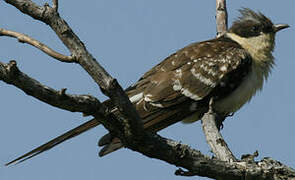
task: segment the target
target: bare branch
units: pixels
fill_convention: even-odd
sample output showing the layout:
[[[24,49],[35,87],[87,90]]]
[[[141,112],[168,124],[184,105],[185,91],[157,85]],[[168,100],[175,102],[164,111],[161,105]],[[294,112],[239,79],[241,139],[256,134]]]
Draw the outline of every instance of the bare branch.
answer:
[[[217,157],[219,159],[223,161],[232,162],[238,161],[237,160],[233,154],[228,147],[227,144],[220,133],[218,128],[217,127],[216,123],[218,118],[218,114],[214,113],[212,108],[213,100],[212,98],[210,101],[209,107],[209,111],[203,115],[202,120],[202,126],[207,142],[209,145],[212,151]]]
[[[52,0],[53,4],[52,8],[57,12],[58,12],[58,0]]]
[[[212,151],[217,157],[219,159],[223,161],[229,162],[233,162],[237,161],[233,154],[228,147],[217,127],[216,123],[219,117],[217,113],[214,113],[213,108],[213,98],[211,98],[209,104],[209,111],[203,115],[202,120],[202,126],[207,142],[209,145]],[[227,28],[227,22],[226,5],[226,1],[224,0],[216,0],[216,13],[217,33],[217,37],[218,37],[222,35],[226,32]]]
[[[184,176],[203,176],[215,179],[238,180],[244,179],[267,180],[275,180],[273,179],[283,180],[287,179],[290,180],[294,180],[295,176],[295,170],[286,166],[279,162],[269,158],[265,158],[258,162],[251,161],[249,162],[227,162],[214,158],[210,158],[204,155],[198,151],[190,148],[189,146],[181,144],[172,140],[161,137],[157,135],[149,135],[144,138],[140,145],[140,148],[132,149],[140,152],[149,157],[159,159],[174,165],[178,167],[183,167],[189,171],[178,170],[174,173],[177,175]]]
[[[295,171],[274,160],[265,159],[260,162],[232,162],[232,163],[210,158],[203,155],[198,151],[194,150],[187,146],[171,140],[163,138],[155,134],[145,133],[138,115],[124,92],[115,79],[110,76],[98,63],[86,49],[84,45],[64,20],[60,18],[55,9],[48,6],[41,7],[37,5],[30,0],[4,0],[8,3],[11,4],[17,8],[22,12],[49,25],[56,33],[71,52],[78,62],[89,74],[100,87],[105,94],[108,95],[113,102],[118,108],[123,115],[123,119],[127,121],[126,123],[121,121],[118,122],[112,113],[103,113],[105,118],[101,121],[110,131],[114,130],[117,131],[115,135],[121,139],[123,137],[130,136],[134,139],[138,137],[139,141],[128,141],[127,137],[127,147],[133,150],[141,153],[149,157],[159,159],[171,164],[187,169],[186,173],[183,172],[179,174],[204,176],[217,179],[223,178],[228,180],[245,179],[266,179],[274,179],[277,177],[295,177]],[[63,97],[65,93],[63,89],[58,94]],[[94,115],[95,119],[103,114],[96,113]],[[16,69],[12,61],[11,69]],[[9,80],[8,83],[12,84]],[[121,129],[122,125],[124,130]]]
[[[86,114],[93,114],[97,112],[101,109],[101,103],[95,97],[88,95],[75,95],[67,94],[64,92],[55,90],[47,86],[41,84],[41,83],[25,74],[18,69],[15,61],[10,61],[8,64],[0,63],[0,80],[13,85],[17,87],[23,91],[27,94],[36,98],[46,103],[59,108],[73,112],[82,112]]]
[[[6,0],[4,1],[14,6],[22,12],[49,25],[55,32],[76,59],[80,65],[84,68],[93,79],[100,87],[103,93],[110,97],[112,101],[118,108],[121,114],[125,117],[125,122],[121,121],[125,128],[124,129],[126,137],[140,137],[143,131],[143,126],[139,116],[129,99],[122,88],[114,78],[109,75],[109,74],[96,60],[87,50],[84,44],[72,30],[69,26],[59,15],[54,9],[48,6],[41,7],[36,4],[30,0]]]
[[[60,61],[69,63],[74,62],[75,62],[75,59],[71,56],[66,56],[55,51],[44,44],[32,38],[27,35],[13,31],[0,28],[0,36],[7,36],[17,38],[19,42],[29,44],[39,49],[48,55]]]
[[[216,0],[216,16],[217,32],[217,37],[219,37],[221,36],[227,31],[228,25],[227,11],[226,6],[226,0]]]

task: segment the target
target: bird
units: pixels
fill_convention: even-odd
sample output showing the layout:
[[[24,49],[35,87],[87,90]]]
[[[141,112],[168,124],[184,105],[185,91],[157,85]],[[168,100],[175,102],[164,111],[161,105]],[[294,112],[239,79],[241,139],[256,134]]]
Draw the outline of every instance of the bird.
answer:
[[[133,104],[143,122],[144,130],[152,132],[157,132],[177,122],[191,123],[201,119],[204,113],[208,112],[210,99],[214,99],[213,107],[214,111],[222,117],[226,117],[240,109],[245,103],[249,102],[256,93],[262,89],[264,83],[268,78],[275,63],[272,53],[275,46],[275,36],[278,31],[289,27],[289,24],[273,24],[271,20],[260,12],[256,12],[248,8],[239,9],[240,15],[233,23],[231,27],[221,36],[213,39],[200,42],[193,43],[179,50],[168,57],[148,71],[134,84],[125,90],[126,93]],[[31,158],[47,150],[100,124],[95,118],[40,146],[29,152],[11,161],[6,164],[18,163]],[[99,153],[101,157],[123,147],[120,139],[109,134],[105,134],[99,141],[98,145],[103,147]],[[120,115],[118,110],[109,99],[103,103],[110,109],[112,113]]]

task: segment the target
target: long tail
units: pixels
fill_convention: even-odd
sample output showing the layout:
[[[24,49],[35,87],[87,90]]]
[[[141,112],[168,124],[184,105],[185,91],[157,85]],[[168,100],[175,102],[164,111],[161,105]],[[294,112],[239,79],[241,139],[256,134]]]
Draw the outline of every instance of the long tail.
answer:
[[[190,101],[186,101],[179,106],[183,108],[173,107],[167,108],[151,113],[144,114],[144,112],[138,111],[142,116],[144,127],[145,130],[155,132],[159,131],[183,119],[188,116],[191,112],[189,106],[190,108]],[[90,129],[99,125],[100,123],[95,119],[93,119],[69,131],[46,143],[25,154],[4,165],[9,165],[13,163],[19,163],[29,159],[43,152],[48,150],[61,143],[69,139],[79,135],[84,132]],[[101,156],[108,154],[117,150],[123,147],[123,145],[119,139],[110,135],[111,134],[107,134],[101,138],[98,144],[99,146],[103,146],[99,154]],[[113,107],[110,101],[104,101],[105,105],[108,107],[113,108]],[[140,110],[144,108],[139,108],[136,110]]]
[[[81,125],[69,131],[46,143],[21,156],[5,164],[7,166],[13,163],[15,163],[17,164],[24,161],[29,159],[39,154],[52,148],[61,143],[78,135],[99,125],[100,124],[96,119],[92,119]]]

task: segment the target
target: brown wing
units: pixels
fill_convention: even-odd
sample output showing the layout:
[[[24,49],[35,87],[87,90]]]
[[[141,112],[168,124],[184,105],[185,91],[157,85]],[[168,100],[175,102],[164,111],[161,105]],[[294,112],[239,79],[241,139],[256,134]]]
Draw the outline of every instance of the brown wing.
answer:
[[[192,44],[180,50],[166,59],[146,73],[143,76],[135,85],[126,90],[129,96],[143,120],[145,128],[152,131],[158,131],[172,124],[190,116],[194,113],[198,112],[194,120],[199,119],[202,114],[207,111],[209,97],[214,96],[218,98],[225,96],[234,90],[240,83],[243,77],[248,73],[251,61],[247,53],[236,43],[227,39],[221,38],[208,41]],[[100,156],[105,155],[123,146],[117,138],[112,139],[109,135],[105,135],[99,143],[101,146],[106,145],[100,153]]]
[[[135,106],[141,117],[144,122],[144,128],[151,131],[158,131],[189,116],[198,111],[200,115],[207,110],[207,102],[210,96],[225,96],[237,87],[243,76],[241,72],[247,73],[250,62],[246,52],[237,44],[229,39],[220,38],[214,40],[191,44],[175,53],[170,56],[142,76],[140,80],[132,86],[125,90]],[[47,150],[100,124],[96,120],[92,120],[81,125],[74,129],[69,131],[41,146],[10,162],[6,165],[16,162],[21,162]],[[109,135],[106,135],[100,140],[99,145],[105,145],[100,153],[101,157],[122,147],[119,139],[113,138]],[[223,84],[231,84],[231,86],[223,86]],[[108,101],[104,104],[112,106]]]
[[[238,44],[230,40],[223,38],[192,44],[180,50],[167,58],[159,64],[143,75],[141,79],[135,84],[126,90],[128,95],[132,99],[137,99],[133,102],[137,105],[143,102],[148,106],[152,106],[160,108],[166,108],[183,102],[188,98],[198,101],[210,94],[214,88],[218,86],[223,81],[229,81],[227,75],[245,65],[249,65],[249,56]],[[138,96],[138,98],[132,98]]]

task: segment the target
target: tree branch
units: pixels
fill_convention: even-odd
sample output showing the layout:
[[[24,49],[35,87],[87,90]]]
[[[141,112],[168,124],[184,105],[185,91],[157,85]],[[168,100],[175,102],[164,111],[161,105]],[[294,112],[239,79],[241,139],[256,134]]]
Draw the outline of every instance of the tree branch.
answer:
[[[206,137],[207,143],[208,143],[210,147],[212,152],[216,155],[217,158],[223,161],[232,162],[237,161],[237,160],[232,153],[228,147],[226,142],[225,141],[217,128],[215,121],[215,120],[217,116],[216,114],[212,114],[211,112],[207,112],[202,118],[202,126],[204,133]]]
[[[237,161],[230,149],[228,148],[227,144],[223,138],[219,131],[220,127],[219,125],[218,129],[216,123],[222,121],[218,114],[214,112],[213,107],[213,98],[211,98],[209,104],[209,111],[201,118],[203,131],[205,135],[207,142],[209,145],[212,151],[216,156],[219,159],[223,161],[232,162]],[[222,35],[226,32],[227,28],[227,20],[226,5],[226,1],[224,0],[216,0],[216,15],[217,33],[217,37],[221,36]]]
[[[52,8],[57,12],[58,12],[58,0],[52,0],[53,4]]]
[[[185,168],[189,171],[179,170],[175,172],[176,175],[185,176],[195,176],[195,175],[207,177],[215,179],[236,180],[246,179],[265,180],[294,180],[295,176],[295,170],[284,165],[277,161],[267,158],[262,159],[260,162],[249,161],[245,162],[228,162],[222,161],[218,159],[213,159],[206,156],[202,154],[198,151],[190,148],[189,146],[181,144],[172,140],[163,138],[157,135],[149,134],[144,138],[139,147],[133,149],[149,157],[159,159],[176,166]]]
[[[7,36],[17,38],[19,42],[29,44],[39,49],[48,55],[60,61],[69,63],[74,62],[75,62],[75,59],[71,56],[66,56],[55,51],[44,44],[32,38],[27,35],[13,31],[8,30],[1,28],[0,29],[0,36]]]
[[[274,160],[265,159],[259,162],[227,162],[207,157],[203,155],[198,151],[194,150],[187,146],[171,140],[163,138],[157,135],[149,133],[145,133],[138,115],[123,90],[119,85],[116,80],[111,77],[98,63],[86,49],[84,45],[62,18],[60,18],[56,10],[58,8],[52,8],[47,5],[41,7],[29,0],[4,0],[8,3],[11,4],[17,8],[22,12],[49,25],[68,48],[77,61],[89,74],[100,87],[105,94],[108,95],[113,102],[118,108],[123,115],[123,119],[127,121],[126,123],[122,120],[118,122],[114,117],[112,113],[103,113],[105,119],[101,120],[110,131],[114,130],[118,132],[120,138],[127,139],[126,144],[128,148],[141,153],[149,157],[159,159],[171,164],[188,169],[186,174],[183,170],[179,171],[178,175],[195,175],[204,176],[216,179],[225,179],[229,180],[252,179],[260,180],[261,179],[270,180],[278,177],[282,179],[288,177],[295,178],[295,171]],[[128,141],[128,137],[131,137],[131,140],[138,138],[140,141]],[[93,115],[95,118],[102,115],[98,113]],[[12,69],[17,66],[10,65]],[[64,94],[62,90],[60,94]],[[123,125],[124,129],[120,129]],[[122,135],[119,134],[123,130]]]
[[[39,6],[30,0],[6,0],[4,1],[12,5],[24,13],[49,25],[55,32],[64,44],[70,51],[77,61],[88,73],[99,86],[104,94],[106,94],[118,108],[121,114],[125,117],[125,121],[120,120],[124,128],[124,133],[127,141],[132,141],[131,139],[136,137],[141,137],[143,130],[143,125],[138,114],[127,96],[122,88],[114,78],[110,76],[106,70],[97,62],[93,56],[89,53],[84,45],[78,37],[72,30],[69,26],[59,15],[55,10],[47,5],[43,6]]]
[[[209,145],[212,151],[217,157],[219,159],[223,161],[232,162],[238,161],[237,160],[229,148],[228,148],[227,144],[223,138],[219,131],[221,127],[216,125],[216,122],[221,122],[220,125],[224,119],[221,119],[218,114],[214,112],[213,107],[213,98],[211,98],[209,104],[209,108],[208,112],[204,114],[201,120],[202,120],[202,126],[207,142]]]
[[[217,37],[219,37],[221,36],[227,31],[228,25],[227,11],[226,6],[226,0],[216,0],[216,17],[217,33]]]
[[[60,91],[55,90],[47,86],[41,84],[41,83],[25,74],[18,69],[15,61],[10,61],[8,64],[0,63],[0,80],[13,85],[17,87],[23,91],[27,94],[36,98],[46,103],[59,108],[73,112],[81,112],[85,114],[93,114],[101,109],[101,103],[95,97],[88,95],[76,95],[66,94],[64,88]]]

